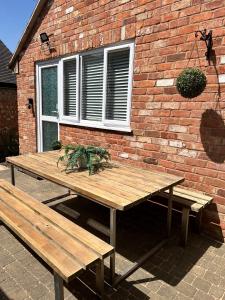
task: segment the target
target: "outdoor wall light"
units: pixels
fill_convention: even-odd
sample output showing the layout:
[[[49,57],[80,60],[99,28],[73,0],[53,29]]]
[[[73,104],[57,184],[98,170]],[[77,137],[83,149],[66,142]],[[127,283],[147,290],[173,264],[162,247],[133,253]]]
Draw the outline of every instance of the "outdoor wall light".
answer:
[[[42,43],[46,43],[49,42],[49,38],[47,34],[48,33],[43,32],[45,33],[41,33],[40,36],[40,38]]]
[[[199,31],[201,30],[195,32],[195,37],[198,37],[198,33],[202,34],[201,35],[200,40],[205,41],[205,42],[207,49],[206,53],[205,54],[206,58],[210,63],[210,59],[212,50],[213,43],[212,34],[212,30],[209,30],[208,34],[207,35],[207,31],[205,28],[203,31]]]
[[[28,98],[27,100],[27,104],[26,105],[28,109],[32,109],[33,107],[33,99],[32,98]]]
[[[44,32],[40,34],[40,38],[42,45],[42,49],[44,49],[44,46],[47,46],[48,50],[51,51],[50,43],[48,34],[45,32]]]

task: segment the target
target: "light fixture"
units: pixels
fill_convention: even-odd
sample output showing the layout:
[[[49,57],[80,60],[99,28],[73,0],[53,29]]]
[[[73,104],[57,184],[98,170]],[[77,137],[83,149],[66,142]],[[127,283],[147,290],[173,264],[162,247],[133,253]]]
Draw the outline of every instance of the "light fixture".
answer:
[[[206,46],[207,50],[205,53],[206,58],[210,63],[210,58],[211,58],[213,42],[212,35],[212,30],[210,30],[209,29],[208,34],[206,29],[202,30],[204,31],[199,30],[195,32],[195,37],[198,37],[198,33],[200,33],[201,37],[200,35],[200,40],[205,41]]]
[[[45,50],[47,46],[48,51],[51,52],[50,42],[49,39],[49,35],[45,32],[44,32],[40,34],[40,39],[42,44],[41,46],[43,50]]]
[[[27,104],[26,105],[28,109],[32,109],[33,107],[33,99],[32,98],[28,98],[27,100]]]
[[[47,43],[48,42],[49,44],[49,38],[47,34],[47,33],[44,32],[40,34],[40,38],[42,43]]]

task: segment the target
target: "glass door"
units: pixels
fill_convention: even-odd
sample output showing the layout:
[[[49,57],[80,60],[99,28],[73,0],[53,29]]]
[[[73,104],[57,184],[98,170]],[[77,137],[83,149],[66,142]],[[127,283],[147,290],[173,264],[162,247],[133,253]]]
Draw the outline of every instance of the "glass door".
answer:
[[[39,119],[38,150],[42,152],[43,151],[47,151],[52,150],[52,146],[54,142],[59,140],[59,124],[58,101],[58,64],[51,64],[53,65],[43,66],[39,67],[38,90],[38,96],[39,94],[38,101]]]

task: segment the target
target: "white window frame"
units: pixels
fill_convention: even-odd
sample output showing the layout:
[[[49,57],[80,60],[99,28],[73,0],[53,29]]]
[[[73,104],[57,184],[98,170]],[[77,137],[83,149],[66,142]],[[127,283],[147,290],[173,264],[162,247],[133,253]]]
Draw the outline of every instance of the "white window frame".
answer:
[[[82,97],[82,88],[83,70],[83,57],[94,54],[102,53],[103,55],[103,61],[104,59],[104,50],[102,49],[94,49],[96,50],[91,50],[81,54],[80,57],[80,83],[79,81],[80,89],[80,104],[79,102],[80,108],[80,120],[79,124],[82,126],[87,127],[100,128],[104,127],[103,122],[101,121],[93,121],[82,119],[82,104],[83,106]],[[104,75],[104,66],[103,68],[103,77]],[[104,95],[104,88],[103,90],[103,97]],[[103,80],[103,86],[104,84],[104,78]],[[102,108],[103,110],[103,105]]]
[[[130,121],[131,123],[131,104],[132,92],[133,72],[134,50],[134,42],[131,42],[89,51],[79,54],[62,58],[62,59],[51,62],[46,62],[38,66],[41,67],[48,67],[55,64],[58,68],[58,100],[59,120],[59,124],[66,124],[70,125],[86,127],[104,129],[120,131],[127,132],[131,132]],[[125,49],[130,49],[129,66],[128,92],[127,101],[127,117],[125,121],[109,120],[106,119],[107,83],[107,77],[108,55],[111,52]],[[102,51],[104,59],[103,76],[103,88],[102,111],[102,121],[91,121],[82,119],[82,60],[84,56],[90,55],[96,53],[101,53]],[[76,116],[65,116],[64,113],[64,61],[76,59],[76,78],[77,82],[76,91]],[[39,77],[38,79],[38,85],[40,84]],[[41,111],[41,107],[39,107],[39,112]]]
[[[79,72],[79,55],[75,55],[73,56],[67,57],[60,60],[59,63],[59,74],[61,85],[60,83],[59,90],[59,97],[58,101],[59,105],[59,117],[60,123],[71,123],[76,124],[79,120],[79,81],[80,77]],[[76,60],[76,116],[68,116],[64,115],[64,62],[69,61],[71,60]]]
[[[43,150],[43,129],[42,122],[45,121],[50,122],[57,123],[58,131],[58,141],[60,137],[59,117],[59,113],[57,116],[46,116],[42,115],[42,92],[41,94],[42,88],[42,82],[41,75],[42,70],[46,68],[57,67],[57,76],[58,80],[57,84],[58,94],[58,102],[57,109],[59,112],[59,105],[60,79],[60,73],[59,60],[51,60],[53,61],[49,61],[42,63],[38,63],[36,66],[36,76],[37,80],[36,85],[37,105],[37,138],[38,152],[42,152]]]
[[[106,127],[108,126],[111,128],[122,127],[130,129],[131,108],[132,88],[133,74],[133,70],[134,48],[134,43],[128,43],[130,44],[125,44],[116,46],[108,47],[104,49],[104,70],[103,91],[103,123]],[[128,49],[130,50],[129,63],[129,72],[128,85],[127,106],[127,110],[126,121],[108,120],[106,118],[106,114],[107,92],[107,82],[108,60],[108,54],[111,52],[115,52],[119,50],[126,50],[124,49]]]

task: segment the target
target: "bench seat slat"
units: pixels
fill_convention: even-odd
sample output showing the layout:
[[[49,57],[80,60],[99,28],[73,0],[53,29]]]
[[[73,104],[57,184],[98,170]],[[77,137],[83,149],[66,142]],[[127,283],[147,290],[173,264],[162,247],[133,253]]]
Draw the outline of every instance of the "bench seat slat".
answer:
[[[213,198],[211,196],[201,193],[202,192],[192,191],[184,188],[178,187],[174,187],[174,192],[177,193],[182,194],[186,196],[194,199],[200,203],[204,204],[205,202],[207,203],[211,201],[212,201]]]
[[[74,275],[78,272],[82,270],[82,266],[77,262],[60,250],[57,246],[52,243],[50,243],[48,239],[21,217],[13,210],[9,207],[7,207],[0,199],[0,219],[14,232],[33,250],[50,266],[67,282],[74,278]]]
[[[35,252],[62,278],[67,282],[73,279],[78,272],[95,262],[99,262],[99,258],[101,259],[109,255],[114,251],[113,247],[106,243],[67,219],[53,210],[6,181],[0,179],[0,220],[4,223],[14,232]]]
[[[203,194],[199,192],[192,191],[179,187],[175,187],[173,193],[173,198],[176,202],[188,207],[190,207],[191,210],[197,212],[201,209],[205,207],[207,205],[212,202],[213,198],[210,196]],[[163,193],[161,193],[162,195],[167,197],[169,196],[168,192],[170,192],[168,190]]]
[[[107,256],[113,252],[113,247],[109,245],[100,239],[74,223],[48,207],[44,205],[40,202],[24,192],[5,181],[0,180],[0,185],[4,190],[18,198],[24,203],[31,207],[37,212],[50,221],[51,223],[56,224],[65,230],[71,236],[77,239],[87,247],[92,249],[95,253],[99,255],[99,257],[103,258]]]
[[[4,203],[7,205],[18,214],[22,215],[26,221],[30,223],[30,225],[34,227],[60,248],[68,255],[72,257],[72,259],[76,260],[84,269],[90,264],[95,261],[99,258],[96,253],[86,247],[75,239],[74,239],[65,232],[60,229],[60,227],[55,226],[46,219],[44,219],[41,215],[34,211],[32,209],[25,205],[16,198],[8,194],[4,191],[0,189],[0,199],[4,199]]]
[[[204,200],[200,199],[188,194],[180,192],[175,191],[174,195],[181,198],[185,198],[187,200],[191,202],[196,203],[202,206],[203,207],[208,204],[208,202]]]

